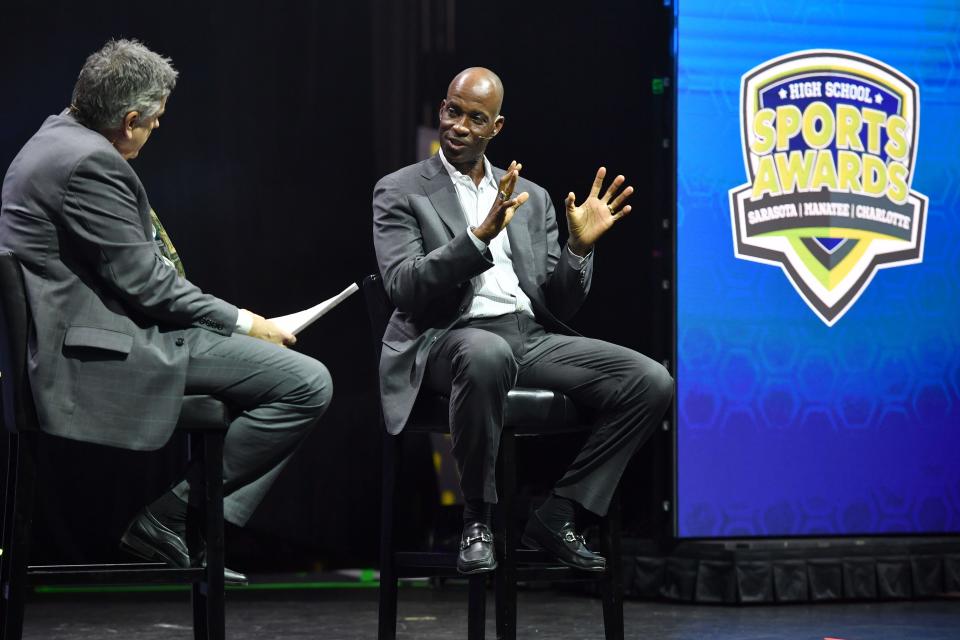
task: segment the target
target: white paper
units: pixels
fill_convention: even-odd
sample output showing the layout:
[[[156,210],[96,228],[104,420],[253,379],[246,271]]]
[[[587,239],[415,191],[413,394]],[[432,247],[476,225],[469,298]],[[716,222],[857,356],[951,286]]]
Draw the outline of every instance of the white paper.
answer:
[[[283,329],[295,335],[332,309],[360,289],[356,283],[352,283],[339,294],[303,311],[269,319]]]

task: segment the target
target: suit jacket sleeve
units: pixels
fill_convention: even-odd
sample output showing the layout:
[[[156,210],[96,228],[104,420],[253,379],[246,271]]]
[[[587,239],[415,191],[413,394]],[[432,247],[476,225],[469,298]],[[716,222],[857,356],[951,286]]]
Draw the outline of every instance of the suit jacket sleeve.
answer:
[[[555,210],[549,195],[545,193],[546,206],[545,223],[547,254],[547,278],[542,288],[549,310],[560,320],[565,322],[572,318],[582,305],[588,294],[592,281],[594,252],[592,251],[583,262],[569,254],[569,250],[564,251],[558,244],[558,228]]]
[[[493,261],[489,250],[483,253],[479,252],[463,228],[453,238],[430,251],[425,252],[424,225],[431,224],[437,233],[446,233],[428,197],[402,188],[393,174],[380,180],[375,187],[373,198],[374,222],[374,243],[380,270],[388,297],[398,309],[416,315],[426,311],[431,302],[454,291],[472,278],[492,267]]]
[[[197,326],[225,335],[233,333],[238,313],[237,307],[202,291],[161,260],[152,241],[146,238],[138,204],[139,182],[126,162],[119,155],[98,151],[87,156],[76,165],[67,186],[61,209],[61,223],[68,236],[68,241],[77,245],[78,253],[90,262],[89,266],[130,307],[156,321],[182,326]]]

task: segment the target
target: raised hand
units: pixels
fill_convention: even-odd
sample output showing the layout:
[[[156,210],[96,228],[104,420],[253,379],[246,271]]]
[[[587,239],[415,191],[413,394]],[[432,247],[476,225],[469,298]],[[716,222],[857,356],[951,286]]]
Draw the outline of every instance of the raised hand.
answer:
[[[604,234],[619,220],[631,212],[631,205],[622,206],[624,201],[635,191],[631,185],[620,191],[625,180],[624,176],[618,174],[601,197],[600,193],[606,173],[605,167],[599,167],[588,197],[581,205],[576,206],[574,193],[570,192],[565,201],[569,233],[568,246],[576,255],[585,256],[590,252],[598,239]]]
[[[483,242],[488,243],[502,231],[509,223],[519,207],[530,197],[526,191],[511,199],[522,165],[513,160],[499,183],[498,194],[490,210],[485,218],[473,231],[475,236]]]

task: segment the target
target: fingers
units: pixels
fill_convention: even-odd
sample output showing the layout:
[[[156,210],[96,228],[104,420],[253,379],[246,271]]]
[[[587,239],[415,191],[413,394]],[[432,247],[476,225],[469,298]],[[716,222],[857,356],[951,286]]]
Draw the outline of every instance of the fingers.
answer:
[[[505,202],[505,209],[516,209],[528,200],[529,196],[528,192],[521,192],[517,197]]]
[[[565,200],[565,207],[568,214],[574,211],[575,207],[575,195],[573,192],[569,192]]]
[[[522,164],[514,160],[510,164],[507,171],[499,182],[499,193],[504,195],[500,198],[502,199],[509,198],[512,194],[516,184]]]
[[[504,175],[500,182],[498,190],[498,197],[501,201],[509,198],[512,194],[515,187],[517,174],[516,174],[515,170],[511,170]]]
[[[626,216],[632,211],[632,205],[627,205],[612,215],[613,220],[617,221]]]
[[[597,197],[600,191],[606,172],[605,167],[600,167],[598,170],[590,192],[588,197]]]
[[[628,198],[634,193],[634,188],[631,186],[629,186],[616,196],[616,198],[611,202],[609,202],[609,205],[613,211],[618,210],[624,201]]]
[[[256,338],[281,346],[292,346],[297,342],[297,338],[292,334],[286,331],[270,320],[253,313],[254,321],[249,333],[250,336]]]
[[[603,195],[600,199],[605,202],[608,202],[616,193],[625,180],[624,175],[617,175],[605,191]]]
[[[507,205],[503,210],[503,216],[500,228],[501,231],[509,224],[520,206],[526,202],[529,196],[528,192],[522,192],[521,194],[505,203]]]

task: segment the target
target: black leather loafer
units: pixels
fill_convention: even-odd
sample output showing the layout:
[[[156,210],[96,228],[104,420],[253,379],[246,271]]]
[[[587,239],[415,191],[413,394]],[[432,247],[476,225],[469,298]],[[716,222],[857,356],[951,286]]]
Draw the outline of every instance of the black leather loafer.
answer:
[[[134,555],[153,562],[161,562],[176,568],[186,568],[193,566],[186,543],[182,537],[162,523],[148,508],[144,508],[129,524],[120,541],[121,548]],[[224,579],[227,584],[248,584],[246,575],[224,567]],[[206,566],[202,551],[200,566]]]
[[[603,572],[606,567],[606,561],[604,557],[591,551],[586,547],[584,538],[575,532],[572,523],[565,523],[559,531],[554,531],[547,526],[534,510],[529,518],[522,537],[523,544],[532,549],[544,550],[553,555],[563,564],[570,567],[586,571]]]
[[[460,573],[468,575],[492,571],[497,567],[494,551],[493,536],[488,526],[480,522],[475,522],[464,525],[457,562],[457,568]]]

